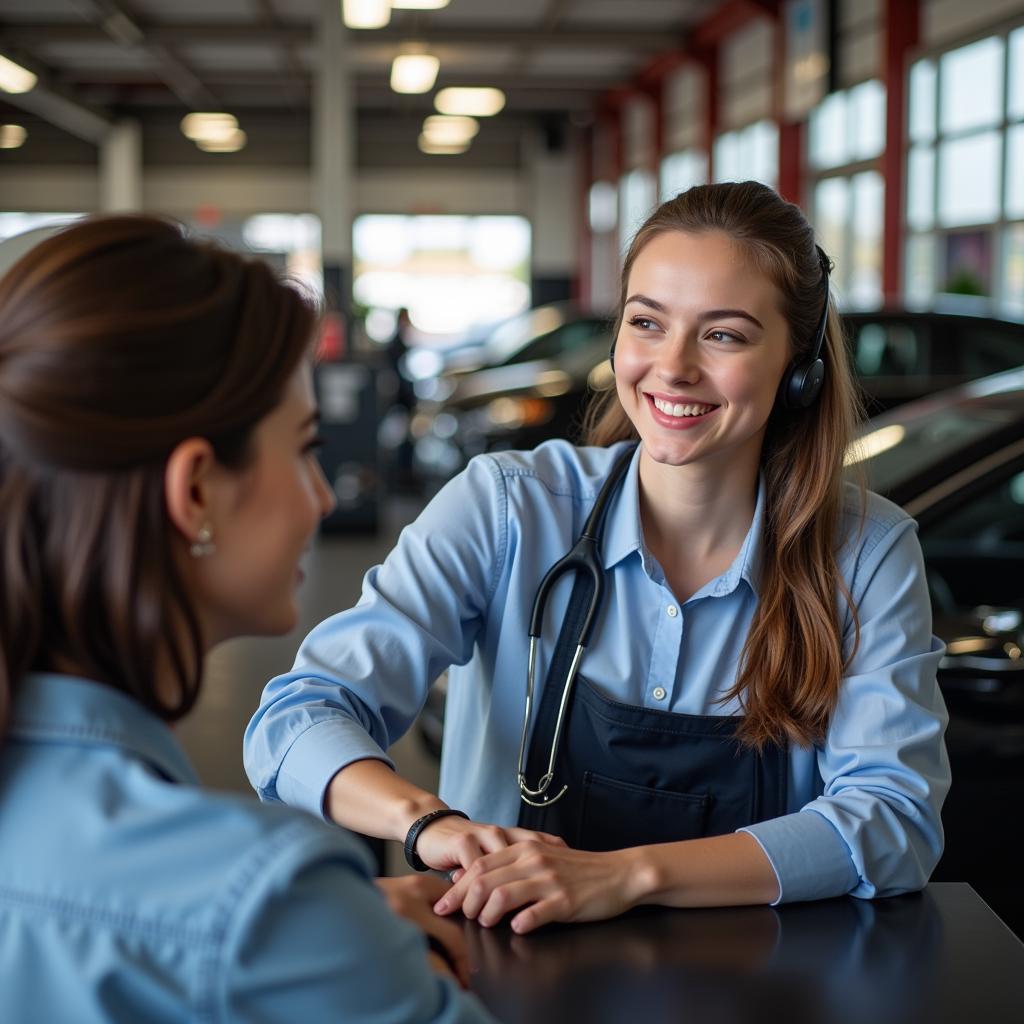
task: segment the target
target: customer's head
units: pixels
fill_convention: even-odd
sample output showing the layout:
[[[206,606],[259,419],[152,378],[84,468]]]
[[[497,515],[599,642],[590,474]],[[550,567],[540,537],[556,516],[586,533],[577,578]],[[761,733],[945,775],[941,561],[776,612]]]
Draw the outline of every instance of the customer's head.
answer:
[[[308,355],[316,323],[316,310],[298,291],[280,282],[268,266],[187,236],[172,222],[148,217],[120,216],[84,220],[44,241],[14,264],[0,283],[0,723],[21,677],[32,668],[74,671],[124,690],[167,719],[180,718],[195,702],[205,650],[233,634],[284,632],[295,624],[296,561],[332,500],[308,448],[317,428]]]

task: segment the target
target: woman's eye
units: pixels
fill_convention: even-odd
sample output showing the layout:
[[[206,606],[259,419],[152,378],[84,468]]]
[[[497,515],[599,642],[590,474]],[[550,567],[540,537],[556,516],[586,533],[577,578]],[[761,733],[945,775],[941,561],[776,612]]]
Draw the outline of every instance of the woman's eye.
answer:
[[[303,454],[311,454],[324,446],[326,442],[326,438],[320,435],[317,435],[310,440],[303,448]]]
[[[650,318],[642,316],[634,316],[629,321],[630,326],[636,327],[642,330],[647,330],[654,327],[654,321]]]
[[[723,330],[715,330],[708,333],[708,337],[718,342],[743,344],[743,339],[736,335]]]

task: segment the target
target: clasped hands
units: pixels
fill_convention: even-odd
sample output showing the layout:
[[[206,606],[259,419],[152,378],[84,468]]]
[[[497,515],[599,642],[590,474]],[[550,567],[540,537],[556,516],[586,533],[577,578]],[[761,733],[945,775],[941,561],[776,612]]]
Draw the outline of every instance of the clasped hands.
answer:
[[[629,849],[598,853],[569,849],[561,838],[542,832],[484,824],[455,817],[443,817],[425,827],[417,842],[417,852],[423,861],[435,870],[450,871],[454,885],[434,903],[434,913],[444,916],[459,912],[488,928],[514,912],[510,925],[520,935],[552,922],[577,922],[599,920],[618,915],[639,901],[631,885],[636,851]]]

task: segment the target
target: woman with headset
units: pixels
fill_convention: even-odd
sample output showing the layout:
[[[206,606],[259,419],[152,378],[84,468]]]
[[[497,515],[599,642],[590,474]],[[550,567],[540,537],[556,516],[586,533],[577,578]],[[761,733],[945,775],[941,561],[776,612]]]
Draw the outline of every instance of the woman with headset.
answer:
[[[697,187],[663,204],[639,230],[626,256],[614,356],[615,386],[592,411],[587,448],[555,440],[530,451],[479,456],[433,500],[382,565],[368,572],[359,605],[326,620],[305,639],[292,671],[269,682],[245,740],[246,769],[262,798],[296,804],[354,829],[403,841],[411,865],[452,871],[457,882],[435,907],[493,924],[508,914],[519,933],[551,921],[602,919],[639,904],[720,905],[895,894],[924,886],[943,848],[939,812],[950,780],[943,738],[946,715],[935,679],[942,646],[933,637],[923,565],[913,523],[898,507],[841,479],[858,404],[829,287],[829,265],[801,211],[761,184],[746,182]],[[424,791],[393,772],[385,750],[412,725],[433,679],[450,667],[440,796]]]

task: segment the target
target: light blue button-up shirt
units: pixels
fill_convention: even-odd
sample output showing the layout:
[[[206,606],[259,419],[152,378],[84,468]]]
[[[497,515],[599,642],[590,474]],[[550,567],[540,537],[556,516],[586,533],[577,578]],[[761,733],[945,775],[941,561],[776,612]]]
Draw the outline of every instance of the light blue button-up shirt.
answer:
[[[260,795],[321,813],[326,788],[336,770],[358,759],[379,758],[413,724],[433,680],[450,665],[440,796],[476,819],[511,826],[520,813],[516,771],[526,687],[529,619],[537,587],[549,567],[570,549],[622,446],[580,449],[556,440],[529,452],[480,456],[444,488],[402,536],[384,563],[367,572],[359,605],[323,621],[304,641],[292,671],[269,682],[245,737],[246,769]],[[869,898],[923,887],[943,848],[940,809],[950,781],[943,736],[947,715],[935,679],[942,646],[931,634],[931,613],[920,549],[913,522],[894,504],[870,493],[862,524],[860,495],[851,486],[843,519],[839,568],[858,608],[861,634],[824,746],[789,751],[788,814],[746,828],[763,847],[778,877],[782,902],[850,894]],[[739,714],[737,703],[717,703],[733,683],[757,602],[764,510],[761,495],[743,546],[728,570],[680,604],[642,540],[636,455],[608,511],[602,557],[609,585],[581,670],[595,687],[620,702],[692,715]],[[566,580],[549,601],[539,679],[543,681],[572,586]],[[846,614],[846,653],[853,647],[854,621]]]
[[[371,881],[369,858],[350,835],[290,809],[259,806],[258,801],[203,791],[172,731],[135,701],[112,688],[62,675],[31,675],[20,684],[10,729],[0,743],[0,1019],[6,1024],[25,1022],[302,1022],[484,1024],[492,1019],[475,1001],[429,969],[423,935],[390,913]]]

